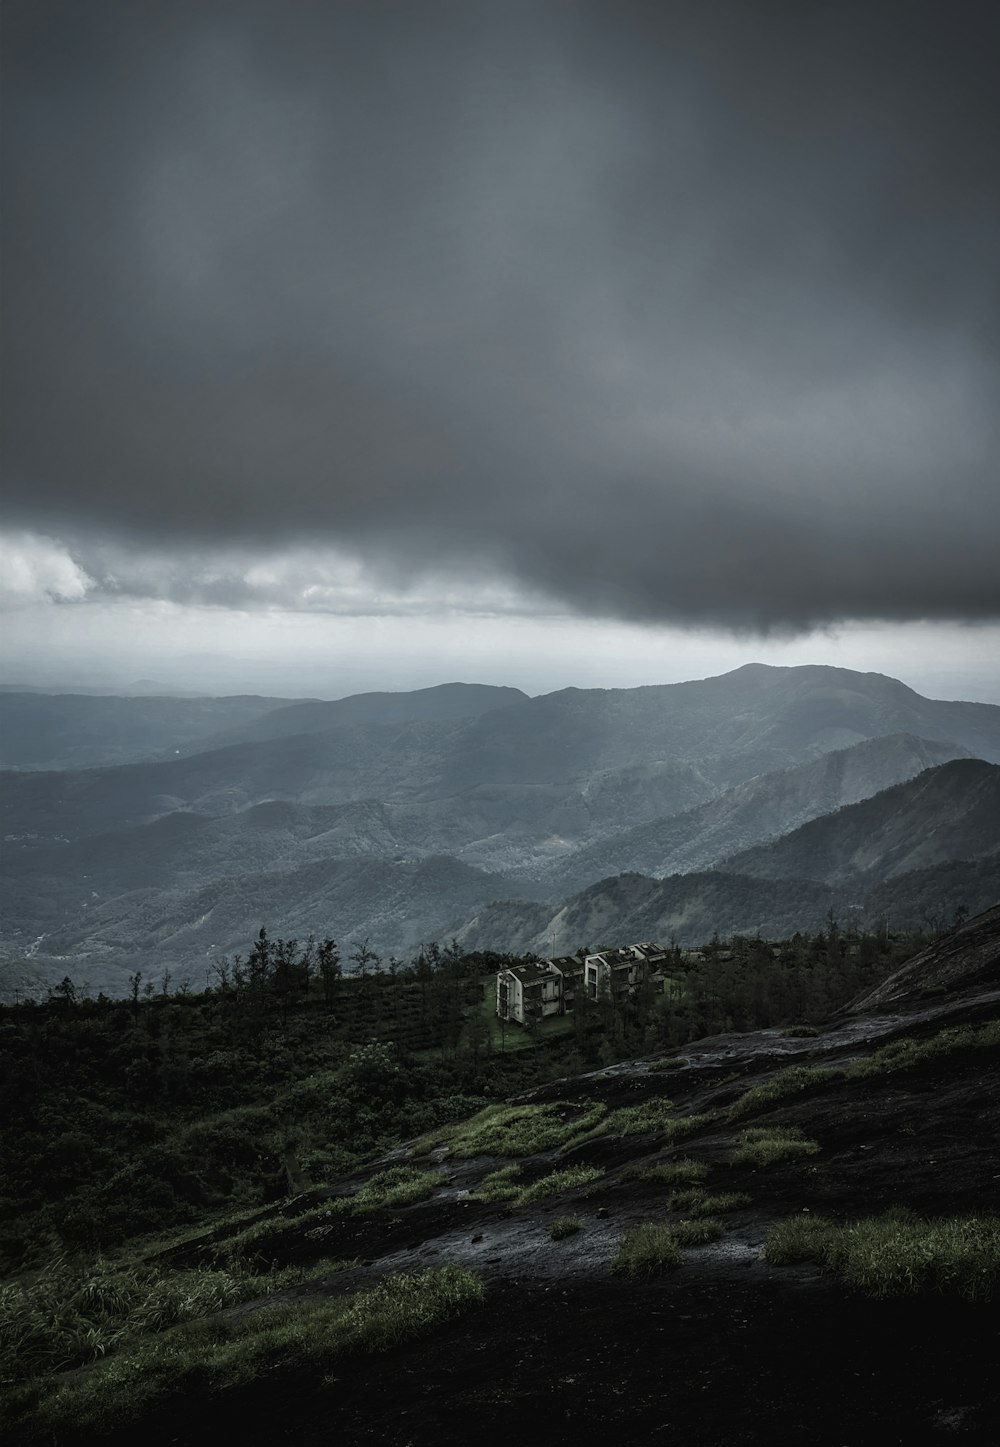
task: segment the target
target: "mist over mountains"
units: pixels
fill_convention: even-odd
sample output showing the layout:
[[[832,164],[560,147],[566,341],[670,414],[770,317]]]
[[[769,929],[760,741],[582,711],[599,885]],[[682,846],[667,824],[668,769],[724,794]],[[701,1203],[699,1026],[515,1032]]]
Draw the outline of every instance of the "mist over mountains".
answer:
[[[981,908],[996,896],[1000,824],[1000,706],[927,700],[894,679],[836,668],[752,666],[699,682],[621,690],[566,690],[532,699],[513,689],[452,685],[405,694],[366,694],[334,702],[263,699],[179,700],[0,694],[5,771],[0,792],[3,988],[25,990],[70,975],[116,994],[133,970],[170,971],[199,983],[219,956],[243,948],[261,923],[279,935],[332,934],[348,950],[366,937],[379,952],[406,955],[426,940],[454,935],[471,947],[568,950],[627,937],[699,942],[715,931],[780,934],[817,927],[831,907],[859,920],[885,913],[890,889],[895,919],[932,908]],[[99,767],[32,768],[32,751],[51,764],[116,749],[129,760]]]

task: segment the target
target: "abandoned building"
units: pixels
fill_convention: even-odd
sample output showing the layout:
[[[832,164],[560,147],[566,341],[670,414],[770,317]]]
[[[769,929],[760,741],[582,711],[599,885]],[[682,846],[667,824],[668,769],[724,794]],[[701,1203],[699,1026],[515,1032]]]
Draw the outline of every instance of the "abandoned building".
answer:
[[[648,980],[663,985],[659,968],[668,953],[662,946],[652,943],[641,943],[575,956],[560,956],[537,963],[510,967],[497,972],[496,1013],[500,1019],[521,1024],[555,1015],[565,1015],[573,1010],[578,993],[584,990],[590,999],[618,998]]]

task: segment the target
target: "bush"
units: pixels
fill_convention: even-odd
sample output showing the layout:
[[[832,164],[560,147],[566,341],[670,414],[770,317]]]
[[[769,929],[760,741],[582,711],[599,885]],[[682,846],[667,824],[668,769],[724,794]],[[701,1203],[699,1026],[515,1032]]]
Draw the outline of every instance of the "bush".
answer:
[[[675,1056],[649,1062],[649,1071],[668,1071],[680,1069],[685,1067],[687,1062],[683,1057]]]
[[[924,1220],[908,1212],[892,1212],[839,1227],[819,1217],[798,1218],[775,1225],[765,1243],[764,1258],[775,1265],[813,1259],[842,1278],[848,1286],[870,1296],[883,1297],[932,1292],[959,1296],[968,1300],[989,1300],[995,1294],[1000,1277],[1000,1216],[970,1216]]]
[[[766,1167],[781,1161],[808,1157],[819,1153],[820,1147],[816,1142],[804,1138],[799,1128],[775,1126],[749,1129],[742,1132],[741,1143],[732,1156],[732,1163],[736,1165],[746,1164],[757,1167]]]
[[[798,1025],[780,1031],[783,1038],[811,1038],[818,1037],[820,1032],[816,1027],[809,1025]]]

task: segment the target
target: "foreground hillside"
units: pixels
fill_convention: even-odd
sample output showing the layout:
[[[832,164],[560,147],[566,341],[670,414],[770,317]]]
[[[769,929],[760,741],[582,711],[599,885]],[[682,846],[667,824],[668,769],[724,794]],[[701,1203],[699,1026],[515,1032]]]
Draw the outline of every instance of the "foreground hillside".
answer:
[[[714,1444],[992,1441],[1000,1397],[994,1370],[1000,1318],[1000,1233],[995,1186],[1000,1169],[1000,905],[894,972],[881,995],[810,1028],[700,1038],[670,1057],[636,1059],[540,1086],[416,1138],[362,1169],[287,1200],[262,1215],[191,1235],[159,1256],[162,1269],[233,1268],[241,1260],[301,1273],[271,1294],[122,1351],[88,1371],[68,1375],[57,1398],[15,1392],[16,1440],[177,1442],[223,1432],[243,1441],[435,1443],[537,1441]]]

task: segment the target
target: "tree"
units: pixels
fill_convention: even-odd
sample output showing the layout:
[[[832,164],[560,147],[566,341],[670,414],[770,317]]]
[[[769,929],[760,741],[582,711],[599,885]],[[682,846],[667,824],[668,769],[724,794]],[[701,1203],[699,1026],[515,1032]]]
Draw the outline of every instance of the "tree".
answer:
[[[328,1010],[332,1010],[336,997],[339,982],[342,974],[341,961],[335,941],[327,936],[317,948],[317,966],[321,982],[324,1004]]]

